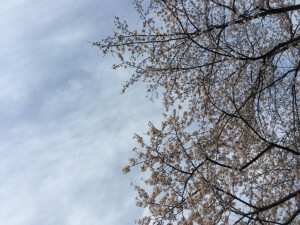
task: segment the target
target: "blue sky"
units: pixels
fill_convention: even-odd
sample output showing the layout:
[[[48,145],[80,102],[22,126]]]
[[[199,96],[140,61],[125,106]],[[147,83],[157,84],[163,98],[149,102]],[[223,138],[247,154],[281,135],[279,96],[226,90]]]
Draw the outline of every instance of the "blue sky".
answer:
[[[138,84],[129,89],[127,93],[120,95],[121,88],[130,75],[129,71],[111,69],[114,57],[103,57],[96,47],[92,47],[87,41],[97,41],[112,33],[114,16],[127,19],[133,26],[137,25],[137,18],[131,0],[61,0],[57,1],[43,0],[2,0],[0,10],[0,163],[0,224],[11,225],[105,225],[132,224],[144,212],[135,206],[134,199],[135,193],[129,182],[139,182],[141,177],[135,172],[124,176],[120,170],[132,154],[131,149],[135,144],[132,137],[135,132],[142,133],[146,131],[148,121],[159,121],[161,109],[159,100],[153,103],[144,97],[146,93],[143,84]]]

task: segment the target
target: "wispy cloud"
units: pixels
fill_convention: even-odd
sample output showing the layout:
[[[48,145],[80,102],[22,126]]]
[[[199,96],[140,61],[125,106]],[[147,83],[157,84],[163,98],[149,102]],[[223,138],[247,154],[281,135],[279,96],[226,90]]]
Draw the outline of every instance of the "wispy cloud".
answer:
[[[0,124],[0,200],[0,224],[13,225],[52,225],[56,224],[77,225],[100,225],[130,224],[143,212],[134,206],[133,197],[135,193],[129,185],[130,180],[138,180],[134,175],[125,176],[121,175],[121,168],[131,154],[130,150],[134,143],[131,137],[134,132],[146,130],[148,120],[158,120],[160,113],[159,102],[153,103],[143,97],[145,93],[142,86],[136,85],[124,95],[119,95],[123,83],[128,77],[127,71],[115,71],[111,69],[112,59],[108,58],[103,59],[97,50],[89,45],[86,41],[98,40],[112,32],[113,16],[118,13],[131,16],[132,5],[119,0],[101,1],[92,0],[84,1],[30,1],[3,1],[0,13],[0,28],[3,33],[0,37]]]

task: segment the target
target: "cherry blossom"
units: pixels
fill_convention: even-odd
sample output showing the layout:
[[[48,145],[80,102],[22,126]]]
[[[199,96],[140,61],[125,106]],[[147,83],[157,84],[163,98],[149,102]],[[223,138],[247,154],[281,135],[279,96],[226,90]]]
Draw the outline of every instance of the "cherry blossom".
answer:
[[[137,157],[129,160],[129,164],[124,167],[123,172],[129,172],[131,167],[138,167],[141,172],[145,172],[144,186],[134,186],[137,193],[137,205],[148,209],[150,214],[138,220],[140,225],[158,224],[172,224],[184,225],[201,224],[299,224],[300,204],[300,80],[299,76],[300,62],[300,3],[292,0],[136,0],[135,5],[140,17],[140,26],[131,30],[126,22],[116,18],[116,31],[114,35],[94,44],[100,48],[104,54],[115,54],[121,62],[113,67],[133,68],[135,72],[125,85],[123,91],[139,80],[145,82],[149,93],[162,99],[165,109],[163,113],[164,119],[160,127],[149,122],[149,131],[144,135],[135,134],[138,145],[134,150]]]

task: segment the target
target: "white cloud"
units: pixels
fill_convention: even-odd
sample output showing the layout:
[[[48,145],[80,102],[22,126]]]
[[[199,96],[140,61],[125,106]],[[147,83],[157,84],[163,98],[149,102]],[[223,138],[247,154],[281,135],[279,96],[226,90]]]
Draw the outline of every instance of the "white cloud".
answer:
[[[110,70],[113,59],[102,59],[98,51],[85,42],[97,40],[112,32],[113,17],[117,12],[115,5],[119,5],[120,14],[126,14],[131,5],[119,0],[109,1],[84,0],[78,1],[36,1],[23,0],[25,1],[4,1],[0,13],[0,29],[4,31],[0,38],[0,108],[0,183],[0,224],[11,225],[31,225],[82,224],[87,225],[101,224],[105,225],[130,224],[143,212],[135,207],[133,197],[135,193],[129,185],[131,179],[139,179],[133,174],[124,177],[121,171],[122,165],[130,155],[134,142],[131,138],[134,132],[145,131],[147,127],[147,120],[157,120],[160,116],[159,102],[153,103],[143,97],[146,94],[142,85],[136,85],[124,95],[119,95],[123,83],[128,77],[128,72]]]

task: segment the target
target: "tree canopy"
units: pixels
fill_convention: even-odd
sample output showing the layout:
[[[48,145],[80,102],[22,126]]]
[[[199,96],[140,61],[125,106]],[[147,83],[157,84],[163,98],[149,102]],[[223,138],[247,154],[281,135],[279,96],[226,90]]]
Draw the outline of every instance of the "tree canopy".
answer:
[[[294,0],[134,0],[135,6],[140,16],[139,21],[140,27],[132,30],[126,23],[116,18],[117,31],[112,36],[93,44],[99,47],[104,53],[117,55],[121,61],[113,67],[133,68],[135,72],[125,85],[124,90],[139,80],[145,81],[149,93],[159,92],[165,108],[163,121],[159,127],[149,122],[149,131],[144,135],[134,135],[140,147],[134,148],[136,158],[129,159],[129,164],[124,167],[124,172],[129,172],[131,167],[138,166],[141,172],[148,171],[144,186],[134,186],[138,193],[137,206],[148,208],[149,214],[138,220],[138,224],[176,224],[180,225],[205,224],[295,224],[299,222],[300,206],[300,101],[300,80],[299,76],[300,62],[300,3]]]

